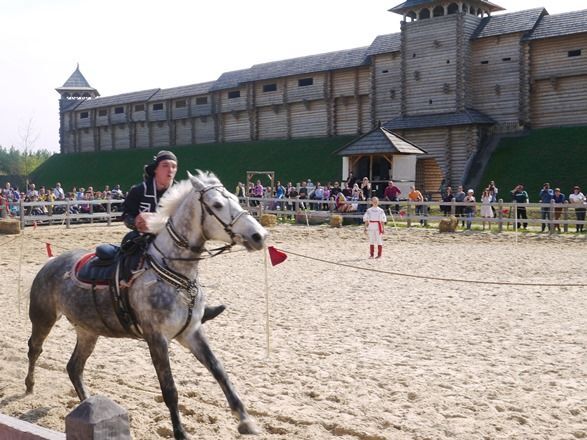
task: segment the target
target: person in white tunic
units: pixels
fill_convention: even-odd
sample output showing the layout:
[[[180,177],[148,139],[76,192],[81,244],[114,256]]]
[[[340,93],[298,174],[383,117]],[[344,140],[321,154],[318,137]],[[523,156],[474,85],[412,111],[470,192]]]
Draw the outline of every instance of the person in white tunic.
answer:
[[[365,224],[365,231],[368,232],[370,247],[370,258],[374,258],[374,248],[377,244],[377,258],[382,257],[382,248],[383,242],[382,238],[384,231],[384,226],[387,220],[384,210],[379,207],[379,199],[376,197],[371,197],[371,207],[364,213],[363,220]]]

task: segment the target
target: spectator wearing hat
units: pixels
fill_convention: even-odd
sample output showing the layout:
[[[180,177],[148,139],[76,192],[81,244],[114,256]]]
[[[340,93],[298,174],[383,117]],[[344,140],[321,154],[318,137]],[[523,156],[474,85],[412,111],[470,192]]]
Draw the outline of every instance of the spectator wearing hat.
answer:
[[[472,225],[472,218],[474,217],[476,210],[476,200],[474,194],[474,190],[469,188],[465,197],[464,202],[468,205],[465,205],[465,214],[467,219],[466,222],[466,229],[470,230]]]
[[[585,220],[587,208],[587,199],[585,195],[581,192],[581,188],[578,186],[574,186],[572,192],[568,198],[569,202],[575,209],[576,218],[578,222],[584,222]],[[576,226],[576,232],[584,232],[584,225],[577,223]]]
[[[566,199],[565,195],[561,192],[560,188],[555,188],[554,192],[554,196],[553,199],[556,205],[561,205],[565,203]],[[559,206],[555,206],[554,211],[554,218],[555,220],[559,220],[561,216],[563,207]],[[555,223],[554,226],[557,231],[560,232],[560,225],[557,223]]]

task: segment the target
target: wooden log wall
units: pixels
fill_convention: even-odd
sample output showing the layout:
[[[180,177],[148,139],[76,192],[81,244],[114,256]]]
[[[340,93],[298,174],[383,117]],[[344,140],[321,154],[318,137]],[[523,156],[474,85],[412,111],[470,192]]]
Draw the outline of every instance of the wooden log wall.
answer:
[[[531,111],[530,122],[532,127],[540,127],[587,124],[587,33],[573,36],[531,41],[530,46],[531,71],[530,69],[531,86],[530,101]],[[581,54],[577,56],[569,56],[571,51],[581,50]]]
[[[457,15],[447,16],[407,23],[403,26],[402,53],[404,73],[403,94],[405,101],[405,110],[407,115],[412,115],[436,113],[448,113],[457,111],[456,98],[457,74],[457,49],[455,43],[455,34],[457,30]]]
[[[472,69],[471,84],[473,99],[473,107],[491,117],[498,122],[517,122],[520,118],[520,47],[521,33],[510,34],[476,40],[473,45],[472,58]]]
[[[400,51],[387,54],[376,55],[373,60],[373,93],[374,117],[375,122],[380,121],[384,123],[400,115],[401,95],[401,79],[400,75],[401,67],[401,62]]]
[[[286,107],[282,104],[274,104],[272,105],[258,108],[257,114],[258,126],[258,137],[260,140],[286,138],[287,136],[287,112]]]
[[[195,144],[204,143],[212,143],[216,141],[215,125],[213,116],[203,116],[195,120]]]
[[[456,42],[458,46],[457,53],[457,70],[458,74],[457,85],[457,107],[458,111],[463,111],[464,109],[473,107],[473,101],[474,91],[471,79],[472,71],[472,55],[474,51],[472,44],[471,38],[481,22],[481,18],[470,14],[460,15],[459,24],[460,29],[457,35],[458,41]]]
[[[291,132],[292,138],[313,137],[325,136],[328,129],[328,118],[326,104],[323,100],[316,100],[314,101],[298,102],[290,104]]]

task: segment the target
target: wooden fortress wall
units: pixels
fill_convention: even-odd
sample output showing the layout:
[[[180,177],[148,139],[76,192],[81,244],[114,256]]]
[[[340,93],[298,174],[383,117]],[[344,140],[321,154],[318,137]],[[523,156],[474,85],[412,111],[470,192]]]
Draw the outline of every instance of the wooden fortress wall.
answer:
[[[401,50],[371,56],[370,65],[248,82],[236,88],[219,90],[204,94],[156,101],[156,93],[151,100],[64,113],[62,119],[62,152],[99,151],[117,149],[160,147],[208,143],[346,135],[366,133],[376,126],[397,117],[460,112],[472,108],[489,116],[498,123],[494,129],[515,130],[523,126],[540,127],[587,124],[587,34],[526,41],[522,32],[470,39],[481,20],[473,15],[454,14],[429,20],[402,23]],[[442,174],[451,182],[459,181],[464,174],[467,161],[478,148],[480,140],[479,127],[472,125],[406,130],[400,133],[429,152],[436,161],[436,166],[420,166],[422,180],[433,186]],[[582,49],[580,56],[569,56],[578,49]]]

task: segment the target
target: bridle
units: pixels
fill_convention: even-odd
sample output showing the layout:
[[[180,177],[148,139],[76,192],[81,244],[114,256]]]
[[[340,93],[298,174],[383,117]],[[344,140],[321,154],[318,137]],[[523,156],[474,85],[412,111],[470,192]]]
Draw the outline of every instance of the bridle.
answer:
[[[192,247],[187,239],[178,232],[174,225],[171,216],[167,221],[165,227],[175,245],[181,248],[186,249],[198,255],[193,257],[167,257],[156,245],[154,240],[151,244],[162,255],[162,265],[147,251],[146,258],[152,268],[159,277],[161,279],[178,289],[185,291],[188,298],[188,315],[183,326],[174,337],[175,338],[181,334],[187,328],[191,321],[193,310],[197,296],[200,294],[201,287],[197,279],[191,280],[184,275],[172,269],[167,265],[166,260],[193,261],[201,260],[206,258],[199,255],[203,252],[208,252],[207,258],[214,257],[232,248],[236,243],[235,238],[239,235],[234,233],[233,228],[239,219],[246,215],[250,215],[249,211],[243,210],[233,217],[229,223],[225,222],[210,206],[204,199],[204,195],[209,191],[213,189],[219,189],[219,191],[226,199],[230,199],[222,185],[212,185],[199,190],[194,191],[199,195],[199,200],[201,207],[201,232],[205,242],[209,239],[204,233],[205,213],[214,218],[222,225],[225,231],[231,237],[231,243],[221,247],[210,250],[200,247]]]
[[[243,210],[233,217],[232,216],[229,223],[225,222],[210,206],[203,197],[209,191],[215,189],[224,197],[228,200],[230,200],[223,185],[216,184],[195,191],[199,196],[198,201],[200,202],[201,210],[200,222],[201,228],[201,233],[205,242],[209,239],[204,232],[205,214],[216,219],[222,226],[224,230],[231,239],[231,243],[220,247],[208,250],[202,247],[195,247],[190,245],[188,240],[176,230],[171,216],[167,221],[165,227],[175,245],[198,255],[194,257],[166,257],[157,247],[153,241],[152,245],[168,260],[175,261],[197,261],[217,256],[231,249],[236,243],[235,238],[239,235],[233,232],[233,228],[238,221],[245,215],[252,215],[247,210]],[[206,252],[206,256],[200,256],[202,252]]]

